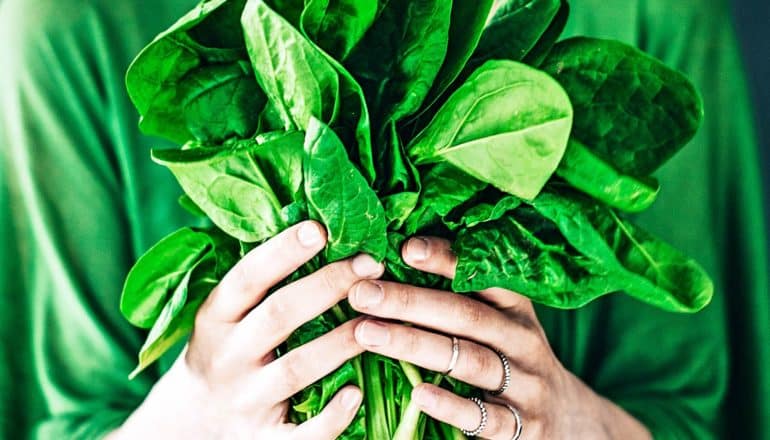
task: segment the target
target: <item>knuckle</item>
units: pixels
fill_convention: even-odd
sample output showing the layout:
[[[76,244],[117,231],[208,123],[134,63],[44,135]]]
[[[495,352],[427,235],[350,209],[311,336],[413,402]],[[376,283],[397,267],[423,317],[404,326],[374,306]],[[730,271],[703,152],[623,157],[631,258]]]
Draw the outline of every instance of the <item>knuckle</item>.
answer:
[[[466,350],[470,353],[467,358],[469,373],[479,377],[495,377],[495,366],[486,350],[475,344],[470,343]]]
[[[340,291],[342,282],[349,280],[351,278],[348,274],[350,271],[343,266],[347,263],[336,262],[326,266],[318,272],[320,288],[325,292],[333,292]]]
[[[480,303],[472,300],[464,299],[456,304],[454,312],[454,315],[457,316],[461,325],[465,331],[477,328],[480,324],[484,322],[484,311]]]
[[[411,308],[413,301],[413,297],[411,291],[408,286],[400,284],[392,284],[388,283],[383,285],[383,289],[385,296],[384,300],[386,304],[390,303],[392,308],[397,311],[405,311]]]

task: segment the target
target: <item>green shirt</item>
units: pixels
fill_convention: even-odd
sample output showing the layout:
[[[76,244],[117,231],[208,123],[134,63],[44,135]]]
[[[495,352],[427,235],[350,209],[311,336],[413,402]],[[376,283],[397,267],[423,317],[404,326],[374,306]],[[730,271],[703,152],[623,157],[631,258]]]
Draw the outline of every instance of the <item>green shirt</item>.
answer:
[[[0,436],[73,439],[98,437],[120,423],[140,402],[173,358],[167,357],[156,368],[129,382],[128,378],[144,335],[124,321],[117,308],[124,275],[139,255],[167,232],[195,221],[175,205],[181,191],[167,170],[150,162],[149,148],[162,142],[141,136],[123,85],[123,73],[138,50],[196,2],[191,0],[109,2],[104,0],[3,0],[0,6],[0,177],[8,186],[0,186],[0,229],[4,245],[0,249],[0,294],[6,306],[0,312],[0,393]],[[703,0],[572,0],[573,12],[567,33],[618,38],[636,45],[689,74],[703,93],[707,112],[705,124],[695,141],[658,173],[663,189],[655,206],[637,219],[647,228],[697,258],[713,276],[718,291],[711,306],[692,317],[661,312],[622,295],[607,296],[578,311],[537,310],[556,353],[565,366],[601,394],[615,401],[645,423],[657,438],[706,438],[718,436],[770,438],[770,410],[763,396],[770,396],[770,376],[759,367],[770,365],[770,310],[757,154],[743,74],[726,8]]]

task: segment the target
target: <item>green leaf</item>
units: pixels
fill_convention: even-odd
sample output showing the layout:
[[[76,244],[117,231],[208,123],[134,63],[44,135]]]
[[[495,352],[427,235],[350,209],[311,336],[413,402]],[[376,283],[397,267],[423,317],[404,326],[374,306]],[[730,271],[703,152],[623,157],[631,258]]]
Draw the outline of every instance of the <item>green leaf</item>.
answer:
[[[180,150],[153,150],[153,159],[171,170],[188,196],[207,214],[214,224],[230,235],[244,242],[262,242],[289,226],[283,219],[281,210],[295,200],[287,200],[297,194],[300,173],[302,136],[299,131],[260,145],[248,140],[236,143],[225,149],[200,147]],[[280,171],[276,168],[260,167],[259,163],[266,164],[265,160],[256,160],[260,156],[274,158],[280,154],[285,160],[272,162],[276,165],[287,164],[294,167]],[[282,204],[273,188],[279,189],[286,201]],[[280,153],[268,153],[271,149],[280,150]]]
[[[263,0],[248,0],[244,9],[241,21],[245,37],[246,45],[258,82],[269,98],[277,107],[286,130],[298,129],[306,130],[312,116],[328,123],[335,119],[339,106],[340,83],[337,71],[327,61],[323,54],[318,50],[296,29],[285,19],[273,10]]]
[[[437,223],[454,209],[466,202],[488,185],[472,177],[448,163],[440,163],[431,168],[423,177],[423,189],[417,206],[405,223],[405,233],[410,236],[426,227]]]
[[[464,212],[462,216],[458,222],[448,222],[451,228],[468,227],[472,227],[482,223],[497,220],[514,210],[522,204],[522,200],[512,195],[505,195],[493,204],[491,203],[480,202]]]
[[[570,7],[567,0],[561,0],[561,5],[556,15],[551,23],[535,45],[525,57],[523,60],[524,63],[532,66],[540,66],[545,58],[549,53],[561,35],[565,28],[570,14]]]
[[[124,284],[120,307],[122,313],[133,325],[143,328],[150,328],[161,313],[166,302],[180,283],[211,249],[213,243],[206,233],[190,228],[184,227],[165,237],[146,252],[135,264],[130,271]]]
[[[195,203],[190,197],[183,193],[178,199],[178,204],[187,212],[195,217],[203,218],[207,217],[205,213]]]
[[[387,247],[386,222],[383,208],[374,192],[363,177],[349,160],[341,142],[332,130],[316,119],[312,119],[308,128],[304,146],[306,155],[304,173],[304,183],[309,212],[312,219],[318,220],[326,226],[328,235],[326,257],[329,262],[346,258],[361,252],[368,253],[380,261],[384,258]]]
[[[353,159],[369,182],[375,179],[368,111],[363,92],[358,84],[342,65],[325,53],[284,18],[261,0],[248,0],[242,19],[247,48],[259,83],[265,91],[285,129],[307,130],[310,119],[314,117],[338,129],[347,143],[357,143],[357,148],[351,148]],[[294,6],[287,6],[292,12]]]
[[[201,3],[141,51],[129,68],[126,75],[126,85],[129,96],[141,115],[140,127],[144,133],[164,137],[180,144],[193,139],[209,142],[218,142],[232,137],[249,135],[257,130],[257,116],[263,105],[265,98],[249,69],[244,69],[243,62],[248,59],[242,36],[238,30],[238,18],[245,0],[216,0]]]
[[[237,242],[217,230],[197,230],[183,228],[165,238],[146,253],[132,269],[127,280],[121,300],[121,311],[136,325],[151,329],[139,353],[139,364],[130,377],[135,376],[155,361],[190,332],[199,306],[239,258]],[[177,274],[178,270],[184,270],[184,275]],[[196,247],[204,249],[196,254]],[[186,256],[186,261],[179,263]]]
[[[575,109],[573,137],[622,174],[640,177],[648,176],[687,143],[695,134],[701,122],[703,114],[702,102],[697,92],[684,75],[669,68],[656,59],[621,42],[580,37],[562,41],[554,47],[542,67],[559,81],[567,91]]]
[[[511,61],[490,61],[481,67],[455,92],[438,112],[434,119],[408,146],[409,154],[416,164],[448,162],[470,175],[501,190],[525,199],[534,199],[556,169],[566,147],[572,122],[572,110],[568,96],[555,81],[543,73],[522,64]]]
[[[564,157],[557,170],[557,174],[577,189],[612,207],[628,212],[640,212],[649,207],[655,200],[660,188],[658,182],[652,178],[637,178],[621,174],[610,165],[595,155],[586,147],[577,141],[571,140],[568,146]]]
[[[346,65],[354,76],[362,83],[375,120],[380,127],[385,127],[388,121],[397,121],[417,111],[428,93],[441,67],[447,51],[451,9],[452,2],[444,0],[390,0],[383,9],[380,16],[347,60]]]
[[[355,46],[359,43],[374,21],[378,12],[378,0],[308,0],[306,4],[301,20],[304,31],[318,46],[338,60],[345,60]]]
[[[397,123],[417,111],[427,96],[446,55],[452,2],[443,0],[392,0],[387,2],[379,17],[347,60],[346,65],[354,76],[362,85],[372,116],[372,130],[375,141],[373,156],[380,177],[376,184],[377,191],[384,195],[406,192],[414,193],[413,200],[419,190],[418,176],[405,154],[397,132]],[[403,221],[403,217],[398,217],[396,222]]]
[[[487,18],[494,2],[493,0],[453,0],[451,14],[447,54],[425,101],[425,109],[434,104],[458,77],[476,48],[484,30]]]
[[[544,34],[553,20],[560,8],[561,0],[509,0],[497,9],[494,15],[487,25],[470,62],[470,66],[475,67],[489,60],[498,59],[506,59],[516,61],[522,61]]]
[[[544,192],[531,205],[524,205],[499,220],[482,224],[461,232],[455,244],[458,260],[457,273],[452,286],[457,292],[476,291],[495,286],[516,291],[546,305],[561,308],[578,308],[607,293],[624,291],[640,300],[669,311],[694,312],[706,307],[713,293],[713,284],[701,267],[691,259],[632,224],[619,218],[611,209],[588,202],[579,195],[565,190],[564,194]]]
[[[257,84],[250,66],[245,60],[232,64],[205,66],[191,72],[181,80],[175,92],[185,98],[170,98],[167,111],[180,110],[185,122],[185,126],[194,139],[212,143],[219,143],[231,138],[244,138],[252,136],[259,125],[259,110],[265,106],[266,98]]]

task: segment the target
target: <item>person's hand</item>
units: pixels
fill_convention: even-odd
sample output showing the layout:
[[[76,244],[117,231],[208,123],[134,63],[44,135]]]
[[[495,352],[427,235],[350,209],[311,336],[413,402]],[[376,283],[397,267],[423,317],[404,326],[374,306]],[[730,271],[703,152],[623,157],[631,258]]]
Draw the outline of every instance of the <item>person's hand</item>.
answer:
[[[265,299],[267,292],[325,247],[326,239],[325,230],[316,222],[305,222],[288,229],[250,252],[226,275],[200,308],[189,344],[166,375],[161,378],[145,401],[111,438],[260,439],[334,439],[351,423],[362,401],[361,391],[354,386],[343,387],[318,416],[298,426],[287,422],[288,398],[323,377],[363,351],[355,342],[353,331],[359,320],[351,321],[316,339],[275,359],[274,350],[296,329],[344,299],[351,287],[360,280],[380,278],[384,270],[382,265],[365,255],[331,264],[304,278],[280,288]]]
[[[645,427],[618,407],[595,393],[562,366],[551,349],[530,301],[521,295],[502,289],[489,289],[478,294],[478,300],[470,296],[381,281],[361,281],[350,290],[349,301],[356,311],[375,317],[358,322],[355,332],[356,341],[369,351],[409,362],[436,372],[451,370],[450,376],[485,390],[500,391],[499,395],[486,394],[484,400],[477,403],[430,384],[419,385],[413,390],[412,398],[427,415],[473,433],[483,438],[506,440],[517,438],[520,429],[520,439],[605,438],[651,438]],[[411,238],[403,248],[403,260],[417,269],[453,279],[457,260],[446,240],[431,238]],[[402,321],[413,325],[404,325],[393,321]]]

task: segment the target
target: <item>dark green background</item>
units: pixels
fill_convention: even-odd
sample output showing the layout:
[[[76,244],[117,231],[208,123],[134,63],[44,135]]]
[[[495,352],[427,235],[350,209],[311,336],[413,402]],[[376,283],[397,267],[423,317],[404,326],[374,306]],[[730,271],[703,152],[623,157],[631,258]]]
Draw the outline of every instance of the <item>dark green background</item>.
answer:
[[[766,212],[770,213],[770,0],[733,0],[733,10],[736,26],[741,42],[745,61],[748,71],[749,83],[754,100],[762,155],[762,167],[765,184],[765,206]]]

